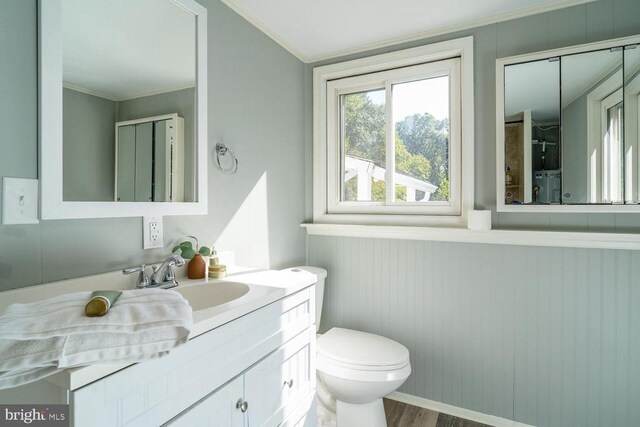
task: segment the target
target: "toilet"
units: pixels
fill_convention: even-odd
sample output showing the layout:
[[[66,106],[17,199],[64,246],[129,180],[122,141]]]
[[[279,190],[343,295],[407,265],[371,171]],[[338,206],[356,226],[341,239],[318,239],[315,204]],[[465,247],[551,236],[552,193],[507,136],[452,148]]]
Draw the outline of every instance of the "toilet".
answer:
[[[402,385],[411,373],[411,369],[408,350],[405,346],[385,337],[369,333],[343,328],[335,327],[317,338],[317,382],[319,410],[319,425],[332,425],[334,419],[339,427],[387,427],[382,398],[394,391]],[[306,266],[297,268],[317,275],[316,292],[316,328],[319,328],[323,302],[324,284],[327,273],[324,269]]]

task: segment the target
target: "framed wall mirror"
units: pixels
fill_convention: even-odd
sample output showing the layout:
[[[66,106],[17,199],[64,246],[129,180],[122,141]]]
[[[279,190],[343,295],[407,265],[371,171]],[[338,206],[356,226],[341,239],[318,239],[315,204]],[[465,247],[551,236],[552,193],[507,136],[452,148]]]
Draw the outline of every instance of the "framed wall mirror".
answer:
[[[48,0],[40,0],[39,8],[40,97],[39,101],[41,217],[46,219],[205,214],[207,210],[207,106],[206,9],[193,0]]]
[[[640,82],[640,37],[630,37],[497,60],[496,74],[497,84],[497,187],[498,211],[527,212],[640,212],[640,188],[638,139]]]

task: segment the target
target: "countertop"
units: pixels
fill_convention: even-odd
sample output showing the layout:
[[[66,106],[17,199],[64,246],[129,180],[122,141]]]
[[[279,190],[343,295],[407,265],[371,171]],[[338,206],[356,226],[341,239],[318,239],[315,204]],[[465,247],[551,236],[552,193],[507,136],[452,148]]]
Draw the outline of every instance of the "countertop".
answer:
[[[228,267],[229,274],[224,279],[205,279],[193,280],[178,277],[179,287],[204,286],[214,286],[220,282],[236,282],[246,284],[249,288],[248,292],[235,300],[209,308],[193,311],[193,327],[190,335],[190,339],[230,322],[271,303],[308,287],[317,282],[316,275],[304,270],[295,269],[275,270],[260,270],[238,267]],[[0,305],[0,313],[11,303],[34,301],[65,293],[88,290],[109,289],[132,289],[134,282],[130,276],[126,277],[119,272],[113,272],[26,288],[3,292]],[[44,379],[66,389],[74,390],[131,365],[132,364],[100,364],[68,369]]]

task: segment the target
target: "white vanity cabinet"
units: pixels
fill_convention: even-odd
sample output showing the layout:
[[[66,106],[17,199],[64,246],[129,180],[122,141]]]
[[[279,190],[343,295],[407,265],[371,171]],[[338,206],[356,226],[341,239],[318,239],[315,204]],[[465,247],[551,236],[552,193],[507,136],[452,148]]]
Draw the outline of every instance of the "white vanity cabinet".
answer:
[[[197,427],[202,426],[238,427],[315,425],[315,356],[315,290],[312,286],[260,308],[194,338],[165,357],[133,365],[71,392],[70,397],[72,426],[119,426],[154,427],[162,425]]]
[[[251,369],[244,375],[245,394],[245,401],[248,405],[247,416],[249,421],[247,426],[265,426],[280,425],[285,422],[293,426],[299,420],[301,415],[297,410],[301,407],[307,408],[310,404],[309,398],[313,398],[315,393],[315,371],[311,372],[311,355],[315,353],[312,342],[301,335],[263,360]]]
[[[280,426],[311,425],[312,414],[305,418],[313,404],[315,389],[311,372],[311,343],[304,332],[252,367],[244,373],[171,420],[167,425],[173,427],[192,427],[197,426],[218,427]]]

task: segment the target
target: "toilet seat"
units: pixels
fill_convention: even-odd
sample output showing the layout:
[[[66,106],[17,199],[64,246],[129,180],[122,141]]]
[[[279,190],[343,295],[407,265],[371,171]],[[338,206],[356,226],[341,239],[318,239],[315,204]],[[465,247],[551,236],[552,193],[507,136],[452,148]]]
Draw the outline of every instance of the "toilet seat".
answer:
[[[354,368],[345,366],[341,366],[334,361],[318,354],[317,357],[317,365],[316,369],[321,373],[342,379],[363,382],[372,382],[377,383],[399,381],[407,379],[411,372],[411,368],[409,363],[400,368],[391,370],[365,370],[360,367]]]
[[[321,372],[340,378],[358,381],[394,381],[407,378],[411,371],[409,359],[409,353],[406,347],[390,339],[373,334],[341,328],[333,328],[317,340],[317,369]]]

